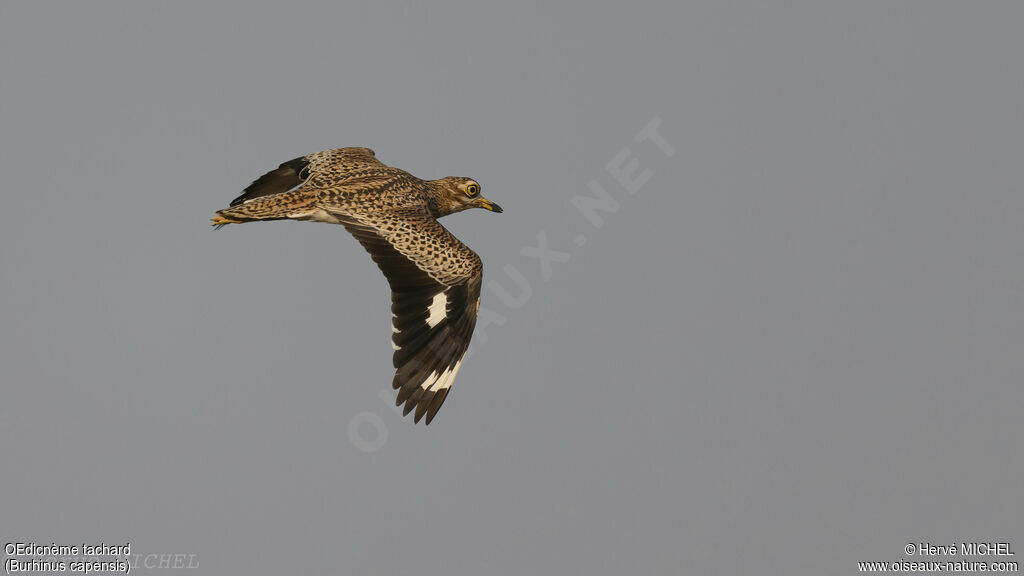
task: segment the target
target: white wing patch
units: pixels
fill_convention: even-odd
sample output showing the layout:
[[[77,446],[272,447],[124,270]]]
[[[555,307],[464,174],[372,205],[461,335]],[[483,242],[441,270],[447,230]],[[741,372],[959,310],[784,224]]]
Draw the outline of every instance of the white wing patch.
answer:
[[[394,341],[394,337],[401,332],[394,323],[398,318],[396,314],[392,313],[392,324],[391,328],[393,333],[391,345],[393,349],[397,351],[401,349],[401,347],[397,345]]]
[[[445,319],[447,310],[447,298],[444,291],[434,295],[432,302],[429,307],[429,315],[427,319],[428,326],[432,328]]]
[[[420,386],[427,391],[437,392],[449,388],[452,384],[461,366],[462,358],[454,364],[439,374],[435,371],[431,373],[429,377]]]

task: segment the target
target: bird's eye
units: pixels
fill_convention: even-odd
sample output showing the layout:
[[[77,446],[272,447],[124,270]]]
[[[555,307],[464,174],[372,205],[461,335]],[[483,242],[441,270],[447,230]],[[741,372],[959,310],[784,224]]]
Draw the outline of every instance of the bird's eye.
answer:
[[[479,185],[475,184],[470,184],[465,187],[465,191],[468,197],[473,197],[479,193]]]

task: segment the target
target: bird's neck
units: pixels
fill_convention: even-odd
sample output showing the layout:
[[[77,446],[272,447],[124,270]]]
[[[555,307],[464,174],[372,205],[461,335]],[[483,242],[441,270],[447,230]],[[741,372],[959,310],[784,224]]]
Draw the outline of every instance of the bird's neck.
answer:
[[[428,210],[434,218],[439,218],[450,214],[454,212],[445,183],[440,180],[426,181]]]

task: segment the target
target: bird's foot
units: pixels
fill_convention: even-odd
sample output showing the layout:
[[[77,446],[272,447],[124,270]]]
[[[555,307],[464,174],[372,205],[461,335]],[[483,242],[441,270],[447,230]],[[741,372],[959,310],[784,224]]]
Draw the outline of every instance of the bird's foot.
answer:
[[[241,223],[244,221],[229,218],[218,215],[212,218],[211,217],[212,225],[217,226],[221,226],[232,223]]]

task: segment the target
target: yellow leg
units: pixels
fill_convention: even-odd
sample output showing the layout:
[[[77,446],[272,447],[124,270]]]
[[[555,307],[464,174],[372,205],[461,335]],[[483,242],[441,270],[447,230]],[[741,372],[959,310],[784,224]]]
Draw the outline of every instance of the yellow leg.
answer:
[[[212,224],[216,226],[220,226],[232,223],[241,223],[244,221],[228,218],[219,215],[211,218]]]

